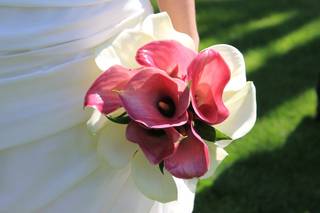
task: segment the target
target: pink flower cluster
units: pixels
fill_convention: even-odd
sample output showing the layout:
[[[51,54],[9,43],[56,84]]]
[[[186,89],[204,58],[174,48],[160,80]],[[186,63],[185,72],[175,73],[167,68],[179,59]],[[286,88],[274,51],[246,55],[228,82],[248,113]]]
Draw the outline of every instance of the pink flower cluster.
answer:
[[[210,162],[208,147],[194,127],[194,122],[202,122],[208,125],[212,125],[220,123],[226,119],[229,113],[222,100],[223,91],[230,78],[230,70],[223,58],[219,53],[211,49],[204,50],[199,53],[185,47],[178,42],[171,40],[149,42],[136,52],[136,60],[141,66],[136,69],[130,69],[117,65],[111,67],[98,77],[87,92],[84,105],[96,108],[106,116],[119,108],[124,108],[129,119],[126,132],[126,136],[129,141],[138,144],[148,160],[153,164],[160,164],[175,177],[187,179],[202,176],[207,172]]]

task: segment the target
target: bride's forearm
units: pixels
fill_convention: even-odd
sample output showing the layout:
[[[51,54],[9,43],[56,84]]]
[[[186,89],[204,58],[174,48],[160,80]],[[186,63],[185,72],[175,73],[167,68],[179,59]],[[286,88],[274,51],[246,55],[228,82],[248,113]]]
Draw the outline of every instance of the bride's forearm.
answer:
[[[195,42],[197,48],[199,44],[199,38],[196,23],[195,4],[195,0],[157,0],[159,8],[162,11],[166,11],[169,15],[172,20],[174,26],[177,31],[183,32],[191,36]]]

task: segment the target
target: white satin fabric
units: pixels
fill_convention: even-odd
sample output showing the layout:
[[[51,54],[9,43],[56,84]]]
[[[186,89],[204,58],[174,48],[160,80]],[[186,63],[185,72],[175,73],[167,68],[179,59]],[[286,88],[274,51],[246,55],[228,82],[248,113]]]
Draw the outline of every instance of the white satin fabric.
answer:
[[[191,181],[176,180],[178,187],[178,201],[165,204],[158,203],[147,198],[138,191],[131,178],[129,166],[121,170],[115,170],[97,156],[96,138],[90,134],[86,127],[85,123],[89,117],[82,109],[83,96],[91,83],[100,73],[94,61],[94,50],[102,45],[112,41],[113,37],[126,28],[132,28],[152,11],[148,0],[0,0],[0,213],[41,212],[95,212],[120,213],[124,212],[141,213],[147,212],[158,213],[180,212],[185,213],[192,212],[195,186],[195,182]]]

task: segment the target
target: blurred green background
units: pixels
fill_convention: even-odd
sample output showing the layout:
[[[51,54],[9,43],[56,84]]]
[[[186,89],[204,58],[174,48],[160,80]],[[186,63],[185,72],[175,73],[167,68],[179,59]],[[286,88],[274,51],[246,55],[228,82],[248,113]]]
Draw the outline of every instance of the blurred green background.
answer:
[[[198,28],[201,40],[200,49],[219,43],[227,43],[236,47],[244,54],[247,68],[247,78],[255,83],[257,89],[258,119],[254,129],[245,137],[235,142],[227,148],[229,155],[221,165],[213,178],[200,181],[195,202],[195,213],[258,213],[288,212],[307,213],[320,212],[320,122],[316,122],[313,118],[316,110],[316,97],[315,88],[317,76],[320,71],[320,0],[268,0],[264,1],[252,0],[196,0]]]

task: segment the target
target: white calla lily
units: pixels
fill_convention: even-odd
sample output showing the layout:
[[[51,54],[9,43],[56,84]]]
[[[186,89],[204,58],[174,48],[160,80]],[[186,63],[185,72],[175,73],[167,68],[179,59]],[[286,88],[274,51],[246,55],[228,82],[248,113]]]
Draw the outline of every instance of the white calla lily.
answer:
[[[126,166],[131,160],[134,153],[138,148],[136,144],[129,142],[126,138],[126,125],[118,124],[110,122],[99,132],[98,139],[98,145],[97,149],[98,155],[102,157],[109,165],[115,168],[122,168]]]
[[[193,39],[188,35],[184,33],[179,32],[175,30],[168,14],[164,12],[160,13],[151,15],[146,18],[142,25],[142,30],[148,34],[153,36],[155,40],[174,40],[178,41],[183,45],[193,50],[195,50],[195,45]]]
[[[158,167],[149,163],[141,151],[138,151],[135,155],[132,162],[132,173],[133,179],[136,185],[141,192],[149,198],[153,200],[156,200],[160,202],[165,203],[172,201],[177,200],[177,187],[175,182],[172,176],[164,170],[164,174],[161,173]]]
[[[244,58],[241,52],[236,48],[230,45],[224,44],[217,44],[219,45],[214,45],[208,48],[213,49],[220,53],[228,65],[231,72],[231,76],[230,80],[226,86],[224,90],[223,98],[226,106],[229,110],[230,114],[228,118],[223,122],[219,124],[214,126],[216,128],[227,135],[233,139],[231,140],[221,140],[214,143],[221,148],[228,146],[232,141],[241,137],[248,133],[252,128],[256,120],[256,95],[254,83],[246,81],[246,74],[245,63]]]
[[[105,126],[108,121],[108,120],[99,110],[88,107],[86,110],[93,109],[92,115],[91,116],[87,122],[87,127],[93,135],[94,134],[95,134],[101,129]]]
[[[109,46],[106,48],[102,48],[97,51],[98,53],[96,57],[95,56],[95,61],[99,69],[103,71],[107,70],[110,67],[116,64],[121,64],[120,58],[118,56],[113,46]]]
[[[233,140],[219,140],[214,143],[218,146],[218,147],[223,148],[227,147],[230,143],[232,143]]]
[[[133,29],[124,30],[118,35],[112,43],[112,45],[102,47],[97,50],[96,56],[95,60],[99,68],[103,71],[107,70],[111,66],[115,64],[119,64],[129,68],[134,68],[138,66],[137,62],[135,60],[135,55],[138,49],[145,44],[152,41],[157,40],[174,40],[178,41],[185,46],[191,49],[195,50],[195,45],[191,37],[186,34],[179,32],[175,30],[169,17],[167,13],[163,12],[162,13],[154,14],[150,15],[144,20],[142,24]]]
[[[236,91],[241,89],[245,86],[246,82],[246,73],[244,57],[238,49],[230,45],[223,44],[219,44],[209,47],[209,48],[213,49],[220,53],[228,65],[231,72],[231,78],[227,85],[226,86],[225,91]]]
[[[228,155],[228,153],[222,148],[211,142],[209,142],[207,143],[209,150],[210,156],[211,162],[210,160],[210,165],[209,169],[205,175],[201,177],[201,179],[205,179],[211,177],[214,173],[216,169],[217,169],[219,165]]]
[[[226,120],[219,124],[214,126],[216,128],[230,137],[234,140],[239,138],[243,136],[249,132],[253,127],[255,123],[256,119],[256,92],[254,84],[251,82],[247,82],[245,86],[241,90],[233,92],[226,93],[224,98],[224,102],[226,106],[229,110],[230,115]]]
[[[135,56],[138,49],[144,45],[154,40],[153,36],[146,33],[142,31],[132,30],[125,30],[115,39],[112,45],[114,48],[117,54],[120,59],[122,65],[128,68],[135,68],[139,66],[135,59]]]

